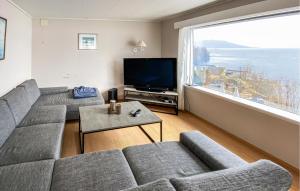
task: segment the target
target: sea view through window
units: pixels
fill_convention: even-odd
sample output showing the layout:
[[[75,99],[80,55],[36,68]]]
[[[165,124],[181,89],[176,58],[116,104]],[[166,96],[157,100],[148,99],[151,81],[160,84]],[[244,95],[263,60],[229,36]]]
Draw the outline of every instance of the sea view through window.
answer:
[[[256,19],[217,25],[194,29],[193,34],[194,43],[193,56],[194,75],[193,80],[194,84],[245,99],[300,115],[300,33],[298,25],[300,18],[300,14],[288,14],[284,15]]]

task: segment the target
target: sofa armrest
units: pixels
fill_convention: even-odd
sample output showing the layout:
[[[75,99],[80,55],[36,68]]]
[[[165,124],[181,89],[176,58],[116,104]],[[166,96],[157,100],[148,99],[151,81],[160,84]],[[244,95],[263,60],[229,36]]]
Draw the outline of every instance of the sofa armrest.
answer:
[[[55,94],[64,93],[68,92],[68,87],[49,87],[47,88],[39,88],[41,93],[41,95],[50,95]]]
[[[213,170],[221,170],[238,166],[248,164],[248,163],[233,153],[214,141],[201,133],[199,132],[194,131],[190,132],[185,132],[180,134],[180,142],[184,145],[190,150],[197,156]]]
[[[240,167],[217,171],[201,174],[183,178],[174,178],[170,180],[173,185],[177,191],[194,190],[244,190],[267,191],[271,191],[275,190],[282,191],[287,191],[290,187],[292,182],[292,178],[289,172],[280,166],[270,161],[266,160],[259,160],[259,161],[249,164]]]

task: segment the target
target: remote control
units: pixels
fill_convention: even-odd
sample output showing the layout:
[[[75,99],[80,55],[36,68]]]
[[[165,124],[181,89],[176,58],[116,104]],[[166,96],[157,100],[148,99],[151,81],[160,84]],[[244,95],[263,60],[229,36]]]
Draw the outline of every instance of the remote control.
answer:
[[[141,109],[136,109],[138,110],[133,110],[130,112],[131,116],[136,117],[141,113]]]

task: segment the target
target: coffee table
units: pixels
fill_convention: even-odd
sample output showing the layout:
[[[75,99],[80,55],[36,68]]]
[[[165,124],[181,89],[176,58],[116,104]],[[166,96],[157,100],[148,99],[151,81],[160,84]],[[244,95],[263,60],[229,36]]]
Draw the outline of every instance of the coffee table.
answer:
[[[131,127],[138,126],[142,131],[150,140],[151,142],[155,142],[153,138],[142,128],[142,125],[146,125],[150,124],[159,123],[160,125],[160,143],[162,140],[162,120],[147,108],[138,101],[133,101],[131,102],[125,102],[121,103],[121,114],[108,114],[108,110],[109,104],[103,105],[98,105],[79,107],[80,118],[79,127],[79,137],[80,143],[81,153],[84,153],[84,136],[87,134],[105,131]],[[133,110],[138,110],[136,109],[141,109],[141,114],[136,117],[132,117],[129,113]]]

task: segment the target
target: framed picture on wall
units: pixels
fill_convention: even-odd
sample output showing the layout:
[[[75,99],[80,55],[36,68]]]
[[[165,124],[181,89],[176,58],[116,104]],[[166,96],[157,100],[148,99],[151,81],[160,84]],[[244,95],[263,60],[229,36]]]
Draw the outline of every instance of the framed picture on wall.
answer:
[[[4,60],[5,58],[5,46],[6,34],[7,20],[4,18],[0,17],[0,60]]]
[[[97,34],[85,34],[82,33],[78,34],[78,49],[81,50],[93,50],[97,49]]]

